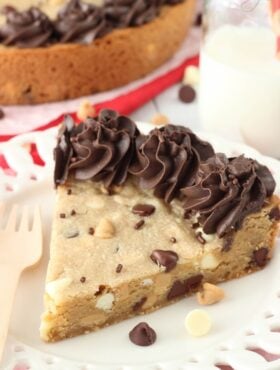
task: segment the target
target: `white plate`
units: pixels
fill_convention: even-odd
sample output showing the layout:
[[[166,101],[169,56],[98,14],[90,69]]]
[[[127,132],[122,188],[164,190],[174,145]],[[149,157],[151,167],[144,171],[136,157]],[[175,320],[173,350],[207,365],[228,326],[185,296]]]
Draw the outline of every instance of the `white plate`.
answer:
[[[280,254],[277,247],[274,260],[262,271],[241,279],[222,284],[227,298],[219,304],[206,308],[214,322],[212,332],[205,337],[197,339],[192,338],[185,332],[183,321],[188,311],[198,307],[195,298],[189,298],[141,318],[137,317],[86,336],[82,336],[54,344],[46,344],[40,340],[38,332],[40,317],[43,307],[42,301],[44,284],[44,279],[48,258],[48,248],[52,210],[54,199],[54,191],[52,185],[52,157],[51,153],[55,138],[56,130],[52,129],[41,133],[34,133],[22,135],[6,143],[0,145],[0,151],[13,169],[17,172],[17,176],[10,176],[1,171],[0,176],[0,198],[12,203],[40,204],[43,212],[45,245],[43,260],[37,268],[25,272],[21,279],[14,306],[6,349],[3,369],[8,370],[129,370],[133,369],[144,370],[217,370],[216,364],[229,364],[236,370],[253,370],[280,369],[280,334],[280,316]],[[246,146],[229,142],[216,137],[207,135],[216,150],[226,152],[229,156],[244,153],[269,166],[277,180],[279,194],[280,174],[280,163],[270,158],[264,157],[254,150]],[[137,347],[129,342],[128,335],[129,330],[142,320],[147,321],[157,332],[159,338],[153,346],[146,348]],[[46,163],[45,167],[35,166],[28,152],[29,143],[36,143],[40,155]],[[249,348],[262,349],[262,355],[247,349]],[[270,361],[266,361],[267,353],[278,354],[279,356],[270,356]],[[147,124],[139,124],[144,131],[151,127]]]

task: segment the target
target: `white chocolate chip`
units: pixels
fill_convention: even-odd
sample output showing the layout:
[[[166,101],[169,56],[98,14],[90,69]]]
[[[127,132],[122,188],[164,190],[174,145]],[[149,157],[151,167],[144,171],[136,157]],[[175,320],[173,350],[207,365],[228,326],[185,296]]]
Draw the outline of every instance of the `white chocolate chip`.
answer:
[[[198,303],[202,305],[210,305],[216,303],[220,301],[224,298],[225,295],[223,289],[215,285],[208,283],[204,283],[203,285],[203,289],[202,291],[197,293],[196,295]]]
[[[90,201],[88,203],[87,201],[87,206],[88,206],[93,209],[101,209],[105,206],[105,202],[104,201],[101,197],[102,196],[94,196],[94,195],[90,197]]]
[[[194,86],[198,85],[200,79],[200,75],[199,68],[195,66],[187,66],[184,72],[183,84],[188,84]]]
[[[109,239],[113,237],[115,233],[115,228],[111,221],[105,218],[102,218],[96,228],[95,232],[95,236],[101,239]]]
[[[151,279],[145,279],[142,281],[142,285],[145,286],[149,286],[153,285],[153,280]]]
[[[67,287],[71,284],[73,280],[72,279],[67,277],[68,278],[63,278],[52,281],[47,283],[46,286],[46,292],[55,302],[59,302],[61,297],[61,294],[65,289]]]
[[[97,300],[96,304],[96,308],[100,309],[101,310],[107,311],[112,309],[113,303],[115,298],[113,294],[111,293],[106,293]]]
[[[201,309],[195,309],[188,313],[188,314],[185,319],[185,326],[188,333],[192,336],[198,337],[206,335],[210,330],[212,325],[212,321],[208,313],[205,311]]]
[[[212,270],[216,268],[219,264],[219,262],[215,256],[211,253],[206,253],[202,258],[200,264],[201,269],[210,269]]]
[[[215,234],[207,234],[204,232],[202,227],[198,227],[197,229],[196,227],[195,233],[197,234],[201,234],[202,238],[204,239],[206,243],[208,243],[212,242],[215,238]]]
[[[82,121],[86,119],[88,117],[94,117],[96,112],[95,113],[95,109],[89,101],[85,100],[80,105],[78,109],[77,114],[78,119],[82,120]]]
[[[151,120],[151,123],[155,125],[165,125],[169,123],[169,118],[166,116],[162,114],[158,113],[154,115]]]

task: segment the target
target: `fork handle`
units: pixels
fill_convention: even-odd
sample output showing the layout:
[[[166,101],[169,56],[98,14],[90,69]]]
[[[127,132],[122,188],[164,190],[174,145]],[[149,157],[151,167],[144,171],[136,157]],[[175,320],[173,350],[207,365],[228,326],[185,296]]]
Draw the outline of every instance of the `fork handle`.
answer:
[[[6,265],[0,264],[0,363],[1,365],[4,350],[7,336],[8,333],[10,317],[12,312],[13,304],[14,299],[19,279],[21,272],[19,268],[15,266],[10,265]]]

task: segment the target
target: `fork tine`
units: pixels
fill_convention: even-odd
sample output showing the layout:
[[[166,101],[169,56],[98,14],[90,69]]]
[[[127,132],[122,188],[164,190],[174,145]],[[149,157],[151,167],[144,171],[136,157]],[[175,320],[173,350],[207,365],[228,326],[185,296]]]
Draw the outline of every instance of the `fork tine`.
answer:
[[[9,216],[8,219],[5,230],[8,231],[15,231],[17,218],[18,205],[13,205]]]
[[[19,231],[28,231],[29,229],[29,217],[28,219],[29,214],[29,210],[28,206],[24,206],[23,209],[20,223],[19,227]]]
[[[35,231],[37,229],[39,231],[41,231],[42,227],[41,222],[41,218],[40,207],[38,206],[36,206],[33,213],[33,218],[32,231]]]

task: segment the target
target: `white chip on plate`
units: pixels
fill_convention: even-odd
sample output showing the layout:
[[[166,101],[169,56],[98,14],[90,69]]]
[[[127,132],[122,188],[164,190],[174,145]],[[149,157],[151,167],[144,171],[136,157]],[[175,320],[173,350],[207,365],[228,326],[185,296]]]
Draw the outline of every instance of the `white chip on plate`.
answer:
[[[185,319],[185,326],[188,333],[193,336],[198,337],[206,335],[210,330],[212,325],[212,321],[210,316],[209,315],[205,310],[200,309],[196,309],[190,312],[189,312]]]

